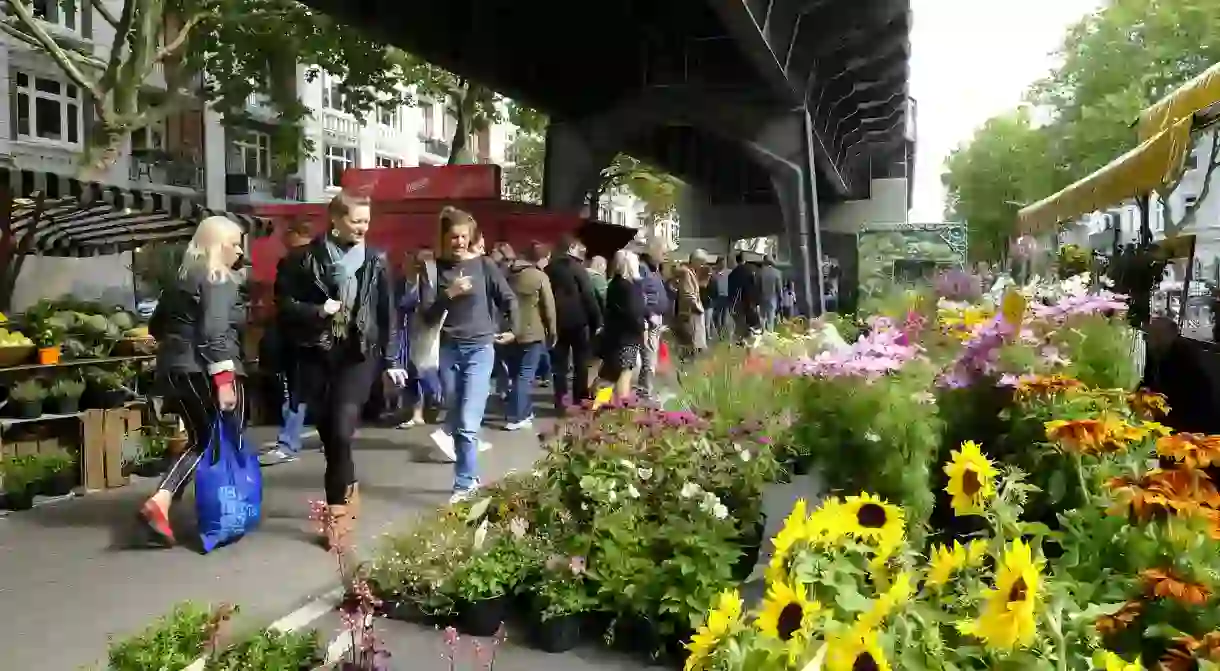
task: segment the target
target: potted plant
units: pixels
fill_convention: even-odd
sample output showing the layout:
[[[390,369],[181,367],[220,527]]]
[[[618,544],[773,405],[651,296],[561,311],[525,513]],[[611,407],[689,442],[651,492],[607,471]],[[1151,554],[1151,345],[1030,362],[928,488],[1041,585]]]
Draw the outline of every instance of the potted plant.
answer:
[[[144,437],[144,445],[139,455],[129,469],[130,473],[144,477],[157,477],[164,473],[167,467],[166,458],[168,446],[166,437],[161,435],[146,433]]]
[[[123,377],[120,373],[99,368],[91,368],[85,372],[85,380],[92,399],[97,406],[104,409],[121,407],[128,397],[128,391]]]
[[[38,476],[38,467],[32,456],[14,457],[0,459],[0,474],[2,486],[9,510],[27,510],[32,508],[35,494],[33,484]]]
[[[80,398],[85,390],[85,383],[80,380],[68,378],[61,378],[53,383],[50,389],[49,394],[54,412],[67,415],[78,413],[80,406]]]
[[[474,548],[469,558],[455,570],[451,586],[457,607],[457,627],[462,633],[473,636],[492,636],[499,630],[509,612],[509,596],[520,582],[526,571],[528,542],[523,533],[519,534],[483,520],[475,533]],[[518,524],[517,518],[509,521],[510,528]]]
[[[11,390],[9,396],[15,408],[17,417],[28,419],[39,418],[43,413],[43,403],[47,395],[47,389],[37,379],[29,379],[16,384]]]
[[[38,455],[37,459],[39,463],[42,476],[40,489],[43,494],[49,496],[61,496],[69,494],[78,483],[76,467],[76,461],[71,454],[64,451],[54,451],[49,453]]]
[[[284,633],[273,630],[264,630],[215,654],[207,663],[208,671],[243,671],[249,669],[279,669],[285,671],[307,671],[320,667],[325,661],[325,650],[321,646],[319,634],[316,630]]]
[[[561,653],[572,649],[579,643],[584,619],[596,606],[597,600],[586,580],[585,558],[578,556],[554,556],[547,561],[543,569],[541,579],[534,589],[535,620],[532,624],[532,637],[539,648],[548,653]]]

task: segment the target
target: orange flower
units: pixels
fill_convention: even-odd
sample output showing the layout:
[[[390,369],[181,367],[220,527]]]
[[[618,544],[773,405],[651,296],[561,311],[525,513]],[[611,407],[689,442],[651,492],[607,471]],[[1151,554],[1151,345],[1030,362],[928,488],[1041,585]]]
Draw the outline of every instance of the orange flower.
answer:
[[[1141,388],[1141,389],[1127,395],[1128,406],[1139,416],[1146,419],[1155,419],[1166,416],[1170,411],[1166,397],[1162,394]]]
[[[1099,617],[1095,623],[1096,629],[1101,636],[1106,637],[1123,631],[1142,614],[1143,602],[1138,600],[1132,600],[1124,604],[1119,610],[1112,614]]]
[[[1146,597],[1150,598],[1172,599],[1184,605],[1200,607],[1205,605],[1210,600],[1212,593],[1210,588],[1202,584],[1186,582],[1176,577],[1172,572],[1159,569],[1149,569],[1140,573]]]
[[[1198,667],[1197,660],[1220,661],[1220,630],[1206,635],[1200,639],[1196,639],[1190,636],[1185,636],[1174,639],[1175,648],[1168,650],[1160,661],[1164,671],[1192,671]]]
[[[1190,469],[1205,468],[1215,465],[1220,465],[1220,436],[1207,436],[1199,434],[1182,433],[1160,437],[1157,441],[1156,448],[1158,455],[1176,460]]]
[[[1058,374],[1051,375],[1034,375],[1022,377],[1017,386],[1017,395],[1023,398],[1036,397],[1048,397],[1062,392],[1074,390],[1084,387],[1082,383],[1073,378]]]
[[[1168,513],[1184,516],[1199,514],[1208,507],[1220,509],[1220,493],[1203,472],[1153,469],[1141,478],[1113,478],[1107,484],[1123,504],[1120,511],[1129,505],[1138,520],[1145,521],[1159,514]]]
[[[1083,454],[1094,454],[1102,452],[1106,441],[1107,429],[1104,421],[1100,419],[1082,419],[1078,420],[1056,420],[1045,422],[1045,428],[1048,439],[1057,442],[1066,449]]]

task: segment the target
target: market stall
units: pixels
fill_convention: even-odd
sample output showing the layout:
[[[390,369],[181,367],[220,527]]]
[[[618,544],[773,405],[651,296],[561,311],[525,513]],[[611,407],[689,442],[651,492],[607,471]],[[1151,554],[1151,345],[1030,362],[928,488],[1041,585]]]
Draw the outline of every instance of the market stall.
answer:
[[[176,423],[150,422],[148,395],[157,345],[138,315],[116,306],[64,297],[43,299],[19,314],[0,315],[0,494],[0,507],[19,509],[31,506],[36,495],[59,496],[78,490],[103,489],[125,485],[130,474],[156,475],[168,454],[181,442]],[[0,290],[11,290],[22,256],[88,257],[131,252],[146,244],[179,243],[189,240],[199,219],[216,214],[229,216],[253,236],[268,233],[271,223],[257,217],[212,212],[182,196],[142,191],[132,191],[47,173],[0,169],[0,251],[10,272]]]

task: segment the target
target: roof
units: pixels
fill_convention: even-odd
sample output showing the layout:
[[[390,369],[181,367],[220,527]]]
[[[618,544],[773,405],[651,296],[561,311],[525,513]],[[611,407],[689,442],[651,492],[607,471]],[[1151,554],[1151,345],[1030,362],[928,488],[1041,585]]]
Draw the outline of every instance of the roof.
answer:
[[[207,209],[187,196],[146,190],[130,190],[46,172],[0,168],[0,197],[13,197],[12,233],[18,239],[35,226],[33,253],[47,256],[84,257],[119,253],[157,242],[184,242],[191,238],[199,221],[209,216],[224,216],[238,223],[248,234],[258,236],[272,232],[272,223],[266,218]],[[43,198],[41,215],[35,225],[35,215],[39,198]]]

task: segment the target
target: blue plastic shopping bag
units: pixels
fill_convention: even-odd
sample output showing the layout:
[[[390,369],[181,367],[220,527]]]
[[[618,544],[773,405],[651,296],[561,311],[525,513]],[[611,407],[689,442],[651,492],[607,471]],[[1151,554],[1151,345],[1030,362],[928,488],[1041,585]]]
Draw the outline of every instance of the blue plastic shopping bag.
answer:
[[[261,516],[262,483],[258,456],[248,449],[243,435],[234,418],[227,413],[223,413],[214,423],[209,444],[197,468],[195,479],[196,505],[199,530],[204,553],[209,552],[221,545],[235,541],[258,526]]]

